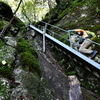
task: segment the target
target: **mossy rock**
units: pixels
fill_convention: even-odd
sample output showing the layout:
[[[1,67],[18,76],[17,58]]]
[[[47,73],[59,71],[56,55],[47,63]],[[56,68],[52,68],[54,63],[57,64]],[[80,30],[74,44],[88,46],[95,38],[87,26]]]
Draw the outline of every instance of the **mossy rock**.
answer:
[[[21,59],[21,63],[22,67],[26,70],[34,73],[38,73],[40,77],[41,75],[41,70],[39,66],[38,61],[31,53],[27,52],[24,52],[20,54]]]
[[[9,67],[7,62],[4,66],[1,60],[0,61],[0,76],[4,77],[5,78],[11,79],[12,77],[13,68],[10,66]]]
[[[5,25],[9,23],[6,21],[1,20],[0,23],[0,30],[2,30],[5,26]]]
[[[0,76],[10,79],[11,79],[13,68],[11,64],[12,64],[15,59],[14,56],[15,52],[15,48],[5,45],[5,44],[1,39],[0,44]],[[5,61],[5,64],[2,63],[2,61]]]
[[[29,52],[37,58],[37,53],[35,49],[28,43],[28,41],[22,38],[19,38],[17,44],[17,49],[19,53],[25,52]]]
[[[39,66],[37,58],[37,53],[33,47],[28,43],[28,41],[22,38],[20,38],[18,39],[17,48],[19,55],[20,53],[21,64],[24,69],[28,71],[36,73],[40,76],[41,76],[41,72],[42,72]]]

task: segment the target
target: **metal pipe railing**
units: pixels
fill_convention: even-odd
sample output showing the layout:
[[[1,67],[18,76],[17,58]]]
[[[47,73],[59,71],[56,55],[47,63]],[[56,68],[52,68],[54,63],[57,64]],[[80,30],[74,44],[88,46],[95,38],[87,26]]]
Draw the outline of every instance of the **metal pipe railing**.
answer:
[[[60,30],[70,34],[75,35],[78,37],[81,37],[82,39],[82,37],[74,33],[70,32],[69,31],[69,30],[65,30],[56,26],[50,24],[43,21],[39,21],[41,22],[52,27]],[[96,45],[100,46],[100,44],[91,40],[87,39],[87,41],[89,41]],[[57,34],[55,32],[51,31],[53,34]],[[59,36],[63,38],[65,38],[60,35]],[[73,31],[75,30],[70,30],[72,31]],[[45,29],[48,30],[50,29]],[[69,41],[71,42],[70,39]],[[84,37],[83,39],[85,39]],[[45,25],[44,24],[44,26],[45,26]]]
[[[45,36],[46,38],[59,45],[60,46],[62,46],[60,47],[68,51],[73,53],[75,55],[82,59],[86,62],[100,70],[100,66],[99,68],[100,64],[87,57],[81,53],[73,49],[64,43],[57,39],[46,33],[45,34],[44,33],[44,32],[32,25],[29,25],[29,27],[42,34],[42,36],[44,34]]]
[[[50,24],[43,21],[39,21],[43,23],[44,23],[44,28],[46,25],[46,29],[48,32],[54,34],[52,35],[54,38],[55,35],[70,42],[70,47],[72,47],[72,45],[76,46],[77,51],[78,50],[78,46],[76,42],[74,40],[74,42],[70,40],[70,36],[72,36],[73,35],[79,37],[77,38],[81,38],[85,40],[85,38],[83,38],[80,36],[72,32],[69,32],[69,30],[65,30],[56,26]],[[47,26],[51,26],[52,27],[60,30],[66,33],[68,33],[69,36],[68,39],[60,35],[53,31],[48,29]],[[91,42],[95,45],[96,45],[100,46],[100,44],[91,40],[87,39],[86,40]],[[42,25],[42,27],[43,27],[43,26]],[[73,30],[72,29],[72,31],[73,31]],[[56,38],[57,38],[57,37],[56,36]]]

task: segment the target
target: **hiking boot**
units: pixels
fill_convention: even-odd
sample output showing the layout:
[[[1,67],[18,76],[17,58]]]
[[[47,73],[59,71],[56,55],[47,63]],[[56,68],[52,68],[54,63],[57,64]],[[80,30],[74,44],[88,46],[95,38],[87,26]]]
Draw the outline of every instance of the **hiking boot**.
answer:
[[[91,59],[93,59],[96,55],[98,52],[99,51],[93,51],[91,54]]]

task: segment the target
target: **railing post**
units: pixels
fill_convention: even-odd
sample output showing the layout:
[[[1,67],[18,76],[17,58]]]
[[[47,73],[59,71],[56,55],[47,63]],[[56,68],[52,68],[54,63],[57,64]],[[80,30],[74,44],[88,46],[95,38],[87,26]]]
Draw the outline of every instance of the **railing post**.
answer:
[[[44,28],[43,31],[43,52],[45,52],[45,43],[46,45],[45,40],[45,36],[47,25],[47,23],[46,23]]]
[[[72,47],[72,43],[70,39],[71,37],[70,32],[68,32],[69,39],[70,45],[70,47]]]

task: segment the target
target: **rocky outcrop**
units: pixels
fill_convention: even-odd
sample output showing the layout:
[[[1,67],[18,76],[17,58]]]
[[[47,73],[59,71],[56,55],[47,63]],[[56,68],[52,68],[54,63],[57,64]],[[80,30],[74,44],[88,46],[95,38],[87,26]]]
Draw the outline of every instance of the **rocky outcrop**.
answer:
[[[2,100],[8,99],[13,100],[21,100],[23,99],[30,100],[28,99],[32,100],[36,99],[37,100],[48,100],[50,98],[55,100],[56,96],[52,88],[46,79],[41,76],[41,77],[38,75],[36,71],[32,72],[32,71],[27,70],[28,66],[26,66],[26,69],[23,67],[20,61],[20,53],[19,55],[16,46],[17,48],[17,39],[20,35],[18,34],[17,38],[13,37],[14,36],[5,36],[2,42],[2,40],[1,39],[0,46],[1,44],[0,51],[0,74],[2,77],[0,79],[0,86],[2,86],[2,89],[0,89],[0,93],[2,93],[2,95],[0,95],[0,98],[2,98]],[[4,44],[3,42],[4,40],[5,42]],[[29,34],[27,37],[29,36],[30,38]],[[35,64],[34,67],[36,67]],[[28,59],[30,59],[29,57]],[[34,63],[34,60],[33,61]],[[34,71],[34,68],[33,69]],[[39,70],[38,71],[39,73]]]
[[[41,41],[39,37],[35,37],[35,42],[33,39],[34,35],[35,35],[33,30],[29,30],[26,34],[22,34],[24,29],[26,30],[24,26],[19,29],[23,29],[20,33],[17,31],[18,34],[14,35],[17,37],[13,37],[11,34],[16,31],[16,28],[11,27],[8,31],[11,30],[10,32],[10,36],[4,36],[0,42],[0,73],[2,77],[1,79],[0,77],[0,86],[3,87],[3,92],[1,88],[0,93],[2,93],[2,96],[0,96],[2,99],[19,100],[24,100],[22,99],[29,100],[57,100],[81,100],[83,99],[79,81],[77,80],[76,76],[69,76],[69,78],[58,63],[58,62],[53,56],[49,49],[45,53],[41,52],[42,50],[41,45]],[[63,28],[69,30],[67,29],[79,28],[90,29],[96,32],[99,30],[99,11],[99,7],[97,3],[98,0],[97,0],[92,9],[92,6],[93,2],[90,3],[92,4],[88,6],[89,2],[85,0],[81,2],[81,0],[72,0],[68,6],[68,3],[65,9],[63,6],[63,11],[59,11],[59,15],[57,11],[56,15],[53,17],[52,23],[59,27]],[[67,66],[66,70],[68,71],[68,69],[72,69],[75,67],[80,76],[85,76],[82,74],[86,73],[86,72],[82,70],[81,72],[71,61],[69,62],[65,62],[65,66]],[[94,81],[94,80],[90,78],[92,77],[86,77],[92,82],[92,86]],[[33,49],[33,47],[35,47],[38,53],[36,53]],[[60,31],[55,30],[56,32],[60,34]],[[93,12],[97,12],[93,17]],[[84,77],[81,77],[81,82],[84,82],[82,78]],[[36,65],[38,65],[37,58],[39,62],[39,66]],[[42,71],[41,75],[40,69],[41,67]],[[18,49],[18,46],[22,48]],[[72,64],[73,68],[70,68]],[[40,72],[38,76],[37,72]],[[23,38],[21,39],[17,40],[19,39],[17,38]],[[25,52],[22,54],[23,50]],[[97,83],[98,80],[95,79]],[[32,45],[30,47],[29,43],[30,44]],[[65,0],[64,0],[64,2],[65,4]],[[95,6],[96,3],[97,6]],[[23,41],[24,43],[21,42]],[[19,41],[19,46],[18,44]],[[37,43],[40,42],[39,44]],[[31,58],[30,60],[28,59]],[[94,85],[93,88],[94,90]]]
[[[79,28],[92,31],[93,33],[94,31],[97,36],[97,37],[95,41],[96,42],[100,44],[100,37],[99,33],[100,29],[100,11],[99,0],[93,1],[95,0],[70,0],[70,2],[69,4],[68,2],[69,0],[65,0],[63,3],[63,0],[61,0],[62,5],[59,3],[59,7],[57,6],[51,10],[50,14],[47,14],[44,20],[42,20],[58,27],[66,30],[79,29]],[[68,60],[61,60],[63,59],[62,54],[59,54],[60,50],[57,50],[53,48],[52,51],[54,52],[57,59],[57,61],[59,61],[68,75],[69,72],[66,71],[71,71],[72,75],[74,70],[75,73],[76,71],[77,76],[81,83],[84,87],[89,89],[91,91],[100,95],[98,87],[100,85],[99,83],[99,79],[98,78],[94,76],[86,70],[85,70],[83,66],[79,65],[68,58],[65,58]],[[48,28],[59,35],[63,36],[65,39],[67,35],[68,36],[67,32],[65,32],[61,30],[51,27],[48,26]],[[98,55],[96,56],[94,60],[99,63],[100,63],[100,47],[99,45],[95,45],[93,49],[98,51]],[[67,6],[61,6],[66,2]],[[60,7],[64,8],[62,9],[64,10],[60,9]],[[91,83],[91,79],[92,81],[94,83]],[[96,84],[98,84],[99,85],[97,86]],[[52,14],[51,15],[51,16],[48,15]],[[63,39],[62,41],[64,42]],[[76,49],[77,51],[77,48]],[[93,78],[90,78],[91,77]]]
[[[20,54],[19,56],[16,46],[17,48],[17,42],[18,42],[17,38],[21,37],[21,34],[19,33],[16,38],[12,36],[6,36],[4,37],[5,43],[2,44],[0,52],[0,59],[1,63],[0,70],[0,72],[2,68],[6,68],[7,69],[5,75],[6,73],[5,77],[3,74],[4,72],[0,74],[3,75],[1,79],[0,77],[0,82],[3,84],[0,84],[3,88],[6,87],[5,90],[0,90],[0,92],[2,91],[2,97],[1,95],[2,100],[10,98],[8,99],[13,100],[23,100],[21,99],[30,100],[35,100],[33,99],[40,100],[50,100],[48,99],[57,100],[81,100],[83,99],[82,96],[80,85],[78,81],[74,76],[75,80],[74,82],[74,80],[67,77],[64,72],[63,73],[59,65],[55,59],[54,59],[49,50],[46,54],[45,54],[41,52],[42,49],[38,43],[37,40],[38,37],[37,36],[35,41],[34,41],[32,37],[33,37],[32,32],[35,32],[31,30],[28,32],[31,32],[24,37],[27,38],[30,42],[30,44],[34,46],[38,51],[38,57],[39,65],[43,71],[43,72],[40,78],[36,72],[29,71],[27,66],[27,69],[24,68],[20,61]],[[77,96],[73,94],[77,92]],[[17,52],[17,57],[16,55]],[[8,76],[9,73],[9,78]],[[33,44],[33,40],[34,42]]]

